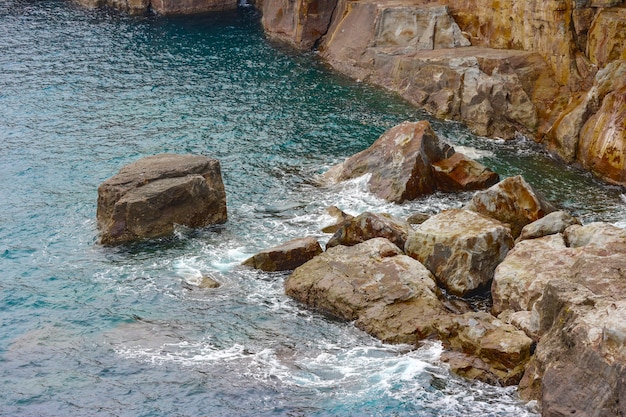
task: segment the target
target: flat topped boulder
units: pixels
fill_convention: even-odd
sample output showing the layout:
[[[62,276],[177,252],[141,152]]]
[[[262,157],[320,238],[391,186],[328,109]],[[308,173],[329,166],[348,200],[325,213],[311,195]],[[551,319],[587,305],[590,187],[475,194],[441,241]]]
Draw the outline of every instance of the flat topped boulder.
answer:
[[[119,173],[102,183],[98,189],[97,221],[102,244],[116,244],[148,238],[165,236],[173,233],[175,223],[193,228],[223,223],[227,221],[226,196],[219,161],[205,156],[192,155],[162,154],[143,158],[122,168]]]
[[[316,239],[312,237],[305,237],[291,240],[280,245],[266,249],[245,260],[242,265],[269,272],[293,270],[322,253],[322,248]]]

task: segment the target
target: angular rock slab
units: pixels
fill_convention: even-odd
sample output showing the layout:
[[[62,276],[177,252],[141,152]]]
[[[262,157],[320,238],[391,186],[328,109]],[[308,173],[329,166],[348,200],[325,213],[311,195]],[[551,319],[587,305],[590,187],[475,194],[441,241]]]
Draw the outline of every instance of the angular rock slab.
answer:
[[[222,179],[219,161],[205,156],[191,155],[161,154],[141,159],[122,168],[118,174],[102,183],[98,189],[97,221],[101,234],[101,244],[117,244],[141,239],[165,236],[172,233],[176,224],[192,227],[200,227],[227,222],[226,195]]]
[[[326,180],[337,182],[359,177],[370,173],[369,188],[372,193],[385,200],[399,203],[408,200],[412,200],[420,196],[434,192],[436,188],[433,179],[431,163],[450,157],[454,153],[454,149],[448,144],[440,140],[432,129],[427,121],[405,122],[388,130],[367,149],[352,156],[342,163],[332,167],[323,175]]]
[[[435,276],[438,282],[452,294],[463,296],[489,283],[493,277],[494,270],[513,246],[513,239],[510,234],[510,229],[502,223],[474,212],[458,209],[452,209],[437,214],[420,225],[410,234],[405,246],[406,254],[416,259],[426,266]]]
[[[520,235],[522,228],[555,210],[553,206],[538,194],[522,177],[518,175],[504,180],[486,190],[476,192],[470,201],[464,208],[498,220],[511,226],[512,236],[516,238]]]
[[[322,248],[316,239],[312,237],[306,237],[292,240],[280,245],[266,249],[245,260],[242,265],[269,272],[293,270],[322,253]]]
[[[345,222],[335,233],[329,240],[326,246],[328,248],[340,245],[351,246],[376,237],[382,237],[386,238],[403,250],[411,226],[404,221],[387,214],[380,214],[368,212],[364,212],[358,216]]]
[[[457,154],[451,146],[438,138],[426,120],[418,122],[405,122],[388,130],[367,149],[330,168],[322,177],[329,182],[337,182],[359,177],[366,174],[371,174],[368,184],[370,192],[385,200],[398,203],[432,193],[437,190],[448,191],[460,191],[484,188],[497,181],[498,175],[477,162],[473,161],[461,154]]]
[[[509,385],[517,384],[521,378],[524,371],[524,367],[530,358],[533,341],[520,330],[511,325],[504,323],[487,313],[481,312],[470,312],[462,315],[450,315],[442,317],[436,321],[434,326],[439,337],[447,349],[452,349],[456,354],[443,354],[444,360],[447,358],[453,370],[460,375],[494,384]]]
[[[415,343],[418,334],[432,334],[432,321],[442,314],[446,314],[446,310],[438,298],[438,289],[430,272],[416,260],[404,255],[396,245],[383,238],[375,238],[354,246],[339,246],[332,248],[296,269],[285,281],[285,290],[286,294],[310,307],[349,321],[356,320],[356,326],[381,340],[391,343]]]

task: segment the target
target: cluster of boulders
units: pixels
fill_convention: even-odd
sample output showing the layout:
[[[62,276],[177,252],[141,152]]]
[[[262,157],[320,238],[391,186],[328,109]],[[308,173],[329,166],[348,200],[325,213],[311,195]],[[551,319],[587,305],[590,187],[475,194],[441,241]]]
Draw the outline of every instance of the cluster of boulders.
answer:
[[[463,208],[446,210],[430,216],[417,212],[406,220],[381,213],[364,212],[353,217],[332,206],[328,211],[338,222],[322,229],[331,235],[324,250],[314,237],[304,237],[260,252],[244,261],[243,265],[265,271],[292,271],[284,283],[286,294],[309,307],[354,323],[361,329],[385,342],[418,344],[425,339],[440,339],[446,349],[441,358],[459,375],[496,384],[518,384],[522,398],[539,400],[545,416],[626,416],[626,230],[604,223],[581,224],[577,219],[546,202],[521,176],[514,176],[475,192]],[[99,187],[98,218],[102,244],[114,244],[171,234],[176,224],[195,227],[226,222],[226,198],[218,161],[204,156],[163,154],[145,158],[126,167]],[[497,182],[497,174],[459,153],[435,136],[427,122],[404,123],[387,131],[370,148],[331,168],[322,178],[324,185],[368,174],[370,191],[390,201],[402,201],[438,190],[474,190]],[[469,300],[478,296],[493,302],[486,308],[479,308]],[[220,284],[199,277],[197,287],[214,287]]]
[[[449,209],[429,217],[420,214],[413,224],[386,214],[365,212],[353,217],[332,206],[329,211],[339,222],[323,229],[332,234],[323,253],[313,238],[297,240],[264,251],[244,263],[249,266],[263,265],[262,260],[271,255],[271,270],[293,271],[285,280],[285,293],[311,308],[354,323],[357,327],[388,343],[418,343],[422,340],[435,338],[442,341],[445,348],[442,358],[453,371],[465,377],[503,385],[519,384],[521,398],[540,401],[543,416],[613,416],[626,414],[626,237],[626,230],[604,223],[582,224],[567,212],[559,211],[536,192],[521,176],[508,178],[482,191],[477,191],[462,209]],[[355,167],[354,176],[370,173],[370,167],[348,162],[339,165],[344,177],[351,178],[344,169],[348,165]],[[469,301],[477,296],[492,298],[492,306],[481,309]],[[421,165],[421,158],[405,158],[413,164]],[[291,252],[296,252],[300,265],[296,267]],[[336,176],[336,166],[324,176]],[[386,173],[390,167],[380,167]]]

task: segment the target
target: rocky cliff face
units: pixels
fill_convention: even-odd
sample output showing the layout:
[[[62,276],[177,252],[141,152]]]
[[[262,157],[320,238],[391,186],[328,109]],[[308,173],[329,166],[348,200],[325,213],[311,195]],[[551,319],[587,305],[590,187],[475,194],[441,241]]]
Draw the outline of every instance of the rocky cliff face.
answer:
[[[285,40],[302,49],[318,45],[321,56],[337,69],[356,78],[386,87],[439,117],[463,121],[478,135],[509,139],[520,133],[544,143],[548,149],[568,163],[576,163],[609,182],[626,185],[626,129],[624,125],[625,102],[624,93],[626,57],[626,5],[624,0],[557,0],[548,2],[537,0],[444,0],[433,2],[426,0],[263,0],[263,26],[269,36]]]

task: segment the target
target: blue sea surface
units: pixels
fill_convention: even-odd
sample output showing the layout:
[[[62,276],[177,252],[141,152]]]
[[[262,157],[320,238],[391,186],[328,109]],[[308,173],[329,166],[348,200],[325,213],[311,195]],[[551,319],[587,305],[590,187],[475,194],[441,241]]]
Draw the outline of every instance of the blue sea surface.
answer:
[[[460,124],[434,120],[390,93],[336,74],[313,53],[299,52],[265,39],[254,8],[192,17],[131,17],[108,10],[91,10],[60,0],[3,0],[0,7],[0,416],[534,416],[533,410],[518,399],[513,388],[495,387],[454,377],[440,361],[441,346],[435,342],[419,347],[385,345],[347,324],[308,310],[283,294],[284,274],[255,272],[238,266],[245,258],[264,248],[300,236],[316,236],[322,243],[330,237],[319,230],[332,221],[325,209],[333,204],[353,214],[366,210],[388,212],[400,216],[461,206],[472,194],[438,194],[401,205],[388,204],[368,194],[362,179],[331,187],[318,187],[314,178],[328,167],[369,146],[383,131],[402,121],[429,119],[438,134],[506,176],[522,174],[548,197],[588,222],[598,220],[624,224],[626,211],[621,189],[603,185],[582,172],[560,166],[530,141],[499,142],[473,136]],[[141,157],[164,152],[204,154],[220,159],[228,198],[229,221],[224,225],[196,230],[179,227],[173,237],[114,247],[99,246],[95,217],[98,185],[129,163]],[[223,284],[214,290],[189,289],[205,274]]]

